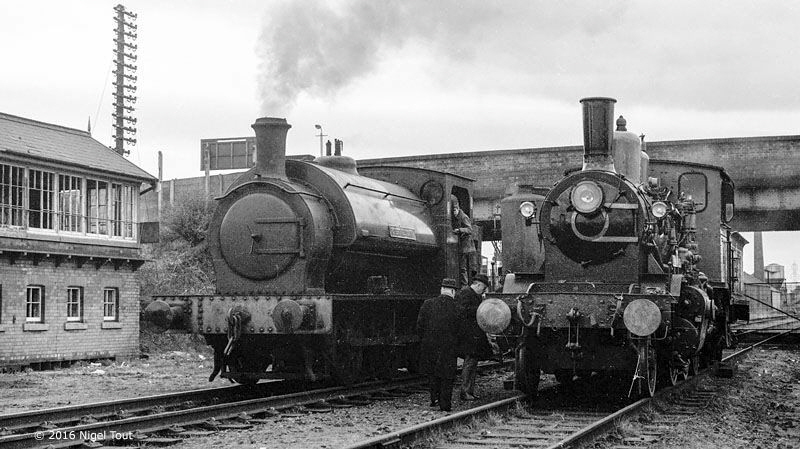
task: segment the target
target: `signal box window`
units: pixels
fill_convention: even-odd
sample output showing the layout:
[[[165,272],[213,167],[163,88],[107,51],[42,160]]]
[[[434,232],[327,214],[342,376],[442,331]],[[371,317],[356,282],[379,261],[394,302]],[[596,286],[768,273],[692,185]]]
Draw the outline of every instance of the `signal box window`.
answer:
[[[707,203],[707,177],[702,173],[684,173],[679,178],[678,185],[679,193],[684,194],[686,198],[691,197],[696,204],[696,211],[699,212],[705,210]]]
[[[118,321],[118,297],[119,297],[117,288],[105,288],[103,294],[103,317],[104,321]]]
[[[0,164],[0,225],[13,226],[23,226],[23,203],[24,181],[24,170],[22,167]]]
[[[108,183],[104,181],[100,181],[89,179],[87,180],[86,197],[87,225],[86,233],[95,234],[109,235],[108,224]]]
[[[112,188],[111,192],[112,198],[111,208],[112,210],[112,235],[116,237],[133,238],[134,200],[134,193],[131,186],[112,183]]]
[[[83,318],[83,287],[68,287],[67,292],[67,321],[75,321],[80,322]]]
[[[29,170],[28,179],[28,228],[54,229],[54,197],[55,191],[54,183],[55,177],[54,173],[37,170]]]
[[[43,322],[45,301],[44,303],[44,287],[40,286],[27,286],[26,307],[26,322]]]
[[[82,232],[81,221],[82,216],[81,207],[81,201],[82,178],[68,175],[59,175],[59,185],[58,198],[60,218],[60,229],[64,231],[75,232]]]

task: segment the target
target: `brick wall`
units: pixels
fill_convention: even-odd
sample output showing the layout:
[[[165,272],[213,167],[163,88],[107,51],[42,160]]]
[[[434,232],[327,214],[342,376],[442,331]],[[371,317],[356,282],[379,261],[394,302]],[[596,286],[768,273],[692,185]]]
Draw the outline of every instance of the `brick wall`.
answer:
[[[677,160],[723,166],[736,184],[736,204],[741,204],[736,219],[740,230],[793,230],[800,227],[800,210],[796,209],[796,200],[789,201],[778,211],[770,211],[769,224],[760,215],[773,201],[774,192],[791,196],[800,190],[800,135],[647,142],[647,152],[652,159]],[[538,186],[550,186],[561,178],[565,170],[582,166],[582,146],[577,146],[499,150],[358,160],[359,166],[413,166],[452,173],[474,179],[476,183],[474,197],[490,215],[494,204],[505,196],[507,189],[514,184],[528,184]],[[162,197],[164,208],[169,204],[170,188],[175,202],[188,193],[204,191],[205,182],[203,177],[164,181]],[[239,174],[211,175],[209,196],[214,197],[230,185]],[[156,211],[157,193],[151,191],[139,201],[143,208]],[[788,208],[788,215],[782,218],[778,213],[786,213]],[[743,220],[751,215],[755,218]]]
[[[80,268],[72,261],[66,260],[57,267],[52,260],[42,259],[37,266],[25,258],[19,258],[12,265],[5,259],[0,259],[0,283],[2,287],[2,299],[0,321],[0,366],[63,360],[72,360],[109,357],[128,358],[138,356],[139,320],[139,287],[131,267],[123,264],[117,271],[110,263],[97,268],[90,261]],[[26,313],[26,290],[28,285],[44,285],[45,304],[43,322],[47,329],[34,331],[24,329]],[[84,302],[83,317],[84,329],[66,330],[67,316],[67,287],[83,287]],[[119,293],[119,321],[115,323],[103,322],[103,289],[107,287],[116,287]]]

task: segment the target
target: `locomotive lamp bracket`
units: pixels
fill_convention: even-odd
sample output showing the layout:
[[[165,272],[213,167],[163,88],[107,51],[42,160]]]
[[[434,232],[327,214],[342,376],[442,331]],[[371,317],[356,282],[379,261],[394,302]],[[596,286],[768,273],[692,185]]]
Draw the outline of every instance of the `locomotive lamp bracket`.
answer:
[[[568,340],[566,345],[566,349],[570,350],[573,360],[581,355],[577,353],[581,348],[579,340],[580,329],[579,324],[583,316],[581,312],[579,312],[578,308],[573,307],[566,315],[567,320],[569,321],[568,332]],[[574,330],[574,341],[573,338],[573,328]]]

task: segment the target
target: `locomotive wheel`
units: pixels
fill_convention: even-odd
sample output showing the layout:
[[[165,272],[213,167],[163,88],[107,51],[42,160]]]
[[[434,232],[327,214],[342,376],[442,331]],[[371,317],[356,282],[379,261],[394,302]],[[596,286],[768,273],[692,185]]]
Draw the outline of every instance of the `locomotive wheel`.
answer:
[[[563,385],[567,385],[573,383],[574,375],[574,371],[570,369],[571,370],[556,370],[554,373],[555,378],[559,383]]]
[[[256,360],[236,355],[228,366],[229,370],[235,373],[259,373],[264,371],[266,367],[264,364],[268,364],[270,362],[263,360]],[[244,385],[255,385],[260,379],[256,377],[252,377],[242,374],[244,375],[232,375],[228,378],[233,382]]]
[[[673,386],[677,384],[681,378],[686,379],[686,367],[671,360],[667,356],[663,356],[658,358],[658,373],[657,378],[659,386]]]
[[[690,360],[688,370],[688,376],[695,376],[701,371],[701,366],[700,355],[693,355]]]
[[[251,386],[257,384],[258,380],[258,379],[246,377],[231,377],[230,379],[234,382],[238,384],[249,386]]]
[[[333,371],[335,382],[340,385],[350,385],[363,377],[363,351],[362,347],[356,347],[349,345],[340,345],[337,349],[336,356],[336,360]]]
[[[526,346],[520,344],[515,351],[515,380],[516,388],[528,396],[529,401],[537,398],[541,371],[540,364],[533,351]]]

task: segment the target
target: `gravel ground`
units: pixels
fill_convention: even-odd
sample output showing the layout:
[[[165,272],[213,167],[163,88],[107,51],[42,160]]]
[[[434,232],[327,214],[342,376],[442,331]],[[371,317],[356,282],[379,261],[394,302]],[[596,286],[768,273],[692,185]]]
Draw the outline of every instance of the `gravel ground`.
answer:
[[[685,448],[800,448],[800,350],[760,350],[756,349],[739,367],[732,379],[713,378],[710,382],[719,388],[718,399],[666,435],[654,447],[662,449]],[[27,372],[0,375],[0,413],[19,411],[206,387],[211,364],[208,354],[175,351],[145,360],[101,365],[86,364],[53,371]],[[257,425],[248,430],[222,431],[206,437],[192,438],[172,447],[209,449],[221,447],[240,448],[335,448],[444,416],[444,412],[428,408],[428,393],[418,393],[405,398],[374,403],[369,406],[335,410],[327,413],[276,417],[273,424]],[[502,380],[510,373],[496,373],[478,377],[477,391],[483,403],[509,396],[510,392],[502,390]],[[477,404],[461,401],[455,397],[453,413]],[[613,436],[590,446],[605,449],[615,445]],[[624,437],[627,430],[638,423],[622,423],[617,429],[617,435]],[[222,386],[228,382],[216,381],[213,385]]]
[[[732,378],[711,377],[701,383],[700,387],[716,389],[716,398],[704,408],[676,425],[657,442],[648,447],[659,449],[697,448],[702,449],[777,449],[800,448],[800,350],[774,350],[756,349],[741,362]],[[638,437],[642,426],[660,420],[658,412],[661,404],[656,404],[653,412],[645,412],[636,419],[619,423],[615,432],[585,447],[596,449],[610,449],[616,447],[625,437]]]
[[[94,363],[78,362],[71,367],[44,371],[33,371],[29,369],[21,372],[0,374],[0,414],[94,402],[203,388],[209,388],[208,378],[213,366],[212,352],[189,352],[173,351],[152,356],[148,359],[138,359],[129,361]],[[227,386],[228,381],[216,380],[212,385]]]
[[[328,449],[343,447],[366,439],[396,431],[470,408],[476,405],[494,401],[511,396],[513,392],[502,390],[502,380],[511,373],[496,372],[478,376],[476,383],[476,393],[481,399],[473,402],[462,401],[458,398],[456,385],[454,394],[453,411],[448,413],[429,407],[429,395],[426,391],[395,400],[376,402],[370,405],[345,409],[335,409],[330,412],[276,417],[273,424],[259,425],[247,430],[236,430],[224,431],[205,437],[191,439],[170,447],[176,449],[216,449],[220,447],[233,448],[266,448],[299,449],[313,448]]]
[[[654,448],[667,449],[692,447],[704,449],[731,448],[739,449],[800,448],[800,350],[764,350],[756,349],[739,366],[733,378],[713,378],[710,383],[719,389],[718,399],[700,412],[696,418],[685,421],[682,425],[665,436]]]

